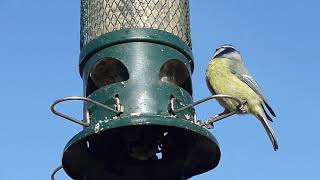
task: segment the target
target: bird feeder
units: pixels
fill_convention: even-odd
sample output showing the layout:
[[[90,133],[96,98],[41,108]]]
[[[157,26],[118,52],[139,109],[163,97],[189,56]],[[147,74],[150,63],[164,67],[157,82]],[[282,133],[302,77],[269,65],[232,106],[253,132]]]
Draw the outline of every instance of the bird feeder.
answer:
[[[79,180],[98,180],[102,179],[119,180],[135,179],[140,180],[183,180],[210,170],[217,166],[220,158],[220,150],[217,142],[213,135],[205,128],[199,124],[194,107],[184,108],[193,103],[191,77],[194,66],[191,44],[189,16],[189,0],[81,0],[81,34],[80,45],[81,49],[79,66],[80,74],[83,80],[84,97],[74,97],[64,98],[55,102],[54,105],[69,100],[84,100],[84,120],[78,121],[53,109],[54,113],[83,126],[83,130],[74,136],[65,146],[62,159],[62,166],[64,170],[71,178]]]

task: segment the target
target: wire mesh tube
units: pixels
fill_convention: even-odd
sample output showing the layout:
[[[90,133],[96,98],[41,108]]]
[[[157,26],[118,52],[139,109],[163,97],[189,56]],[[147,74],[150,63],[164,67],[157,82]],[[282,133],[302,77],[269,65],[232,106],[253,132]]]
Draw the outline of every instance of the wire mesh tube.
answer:
[[[174,34],[184,41],[191,48],[190,24],[189,15],[189,0],[81,0],[81,33],[80,44],[81,48],[94,39],[103,34],[117,30],[128,28],[149,28],[161,30]]]

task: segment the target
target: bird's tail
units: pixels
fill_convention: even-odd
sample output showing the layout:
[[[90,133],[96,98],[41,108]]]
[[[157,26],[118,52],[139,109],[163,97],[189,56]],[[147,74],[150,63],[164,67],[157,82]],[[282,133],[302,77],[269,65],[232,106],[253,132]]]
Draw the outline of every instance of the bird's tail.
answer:
[[[269,123],[266,115],[264,111],[263,111],[261,107],[260,106],[258,111],[256,111],[255,116],[259,119],[266,131],[272,143],[273,147],[275,151],[278,149],[278,143],[276,139],[274,131]]]

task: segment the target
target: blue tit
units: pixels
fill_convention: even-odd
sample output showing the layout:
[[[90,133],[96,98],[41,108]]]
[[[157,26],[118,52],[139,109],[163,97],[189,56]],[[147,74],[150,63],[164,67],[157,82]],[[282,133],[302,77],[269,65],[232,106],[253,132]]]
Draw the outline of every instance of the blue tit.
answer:
[[[235,101],[231,99],[223,98],[218,100],[219,104],[225,108],[224,114],[234,111],[236,111],[240,114],[245,114],[249,113],[255,116],[261,122],[267,133],[272,143],[275,152],[278,148],[278,144],[275,135],[274,131],[268,121],[272,122],[272,118],[268,114],[266,111],[266,107],[271,115],[275,117],[276,116],[274,112],[263,95],[261,89],[257,83],[248,72],[248,71],[243,64],[242,58],[239,52],[236,48],[231,45],[224,45],[216,49],[215,53],[207,68],[206,75],[206,81],[209,89],[213,95],[222,94],[232,96],[242,100],[245,103],[240,112],[239,108],[239,104]]]

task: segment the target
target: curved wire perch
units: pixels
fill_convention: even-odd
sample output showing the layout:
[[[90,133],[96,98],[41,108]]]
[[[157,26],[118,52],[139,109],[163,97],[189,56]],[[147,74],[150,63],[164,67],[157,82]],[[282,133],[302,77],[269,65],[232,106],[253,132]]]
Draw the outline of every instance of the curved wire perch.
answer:
[[[51,176],[51,180],[55,180],[55,176],[57,172],[61,170],[63,167],[63,165],[58,166],[52,173]]]
[[[218,99],[227,98],[235,100],[239,105],[240,107],[243,104],[242,101],[237,98],[233,97],[234,96],[225,95],[219,94],[221,95],[214,95],[204,98],[192,103],[181,108],[176,110],[172,109],[172,111],[175,113],[177,113],[190,108],[207,101],[213,99]]]
[[[210,126],[213,126],[213,122],[214,123],[228,117],[233,115],[237,113],[237,111],[233,111],[227,114],[221,114],[211,117],[210,117],[205,121],[200,123],[199,125],[205,127],[210,128],[208,129],[213,128]]]
[[[220,114],[216,116],[211,117],[207,120],[199,124],[200,126],[209,127],[209,125],[212,125],[213,123],[228,117],[233,115],[237,113],[238,111],[242,112],[241,109],[246,103],[245,101],[243,102],[239,99],[232,96],[219,94],[221,95],[214,95],[204,98],[192,103],[181,108],[176,110],[172,109],[173,112],[176,113],[183,111],[190,108],[207,101],[213,99],[217,99],[228,98],[234,100],[238,103],[238,110],[230,112],[226,114]],[[173,106],[170,107],[173,108]]]
[[[51,111],[55,114],[61,117],[70,121],[81,125],[85,127],[91,126],[90,125],[90,123],[88,123],[82,122],[69,116],[59,112],[55,110],[55,106],[60,103],[66,101],[75,100],[79,100],[88,102],[94,104],[103,108],[109,111],[111,111],[117,114],[123,113],[120,111],[118,111],[112,108],[100,103],[88,98],[82,97],[72,96],[70,97],[66,97],[56,100],[51,106]]]

